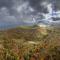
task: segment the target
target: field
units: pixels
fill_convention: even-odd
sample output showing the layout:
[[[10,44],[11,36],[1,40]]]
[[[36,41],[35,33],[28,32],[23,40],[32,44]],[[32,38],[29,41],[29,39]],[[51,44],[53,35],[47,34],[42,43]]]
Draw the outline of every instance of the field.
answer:
[[[28,28],[22,28],[18,27],[16,28],[3,31],[0,31],[0,60],[60,60],[60,28],[51,28],[49,29],[50,28],[46,29],[48,28],[38,27],[34,29],[30,28],[26,27]]]

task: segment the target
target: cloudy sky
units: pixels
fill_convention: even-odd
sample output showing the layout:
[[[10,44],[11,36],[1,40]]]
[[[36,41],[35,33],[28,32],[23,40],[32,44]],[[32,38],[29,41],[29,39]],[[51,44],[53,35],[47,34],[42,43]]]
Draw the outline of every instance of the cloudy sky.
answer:
[[[0,27],[7,27],[11,26],[24,25],[29,25],[33,24],[37,22],[37,24],[39,20],[40,20],[44,19],[49,20],[45,18],[49,18],[48,17],[50,18],[50,14],[52,10],[52,8],[51,10],[52,5],[54,2],[51,3],[51,0],[0,0]],[[60,5],[60,0],[56,0],[55,4],[55,8],[57,12],[58,10],[60,13],[60,7],[59,3]],[[59,14],[59,16],[60,16],[60,15]],[[43,21],[44,21],[45,20],[43,20]]]

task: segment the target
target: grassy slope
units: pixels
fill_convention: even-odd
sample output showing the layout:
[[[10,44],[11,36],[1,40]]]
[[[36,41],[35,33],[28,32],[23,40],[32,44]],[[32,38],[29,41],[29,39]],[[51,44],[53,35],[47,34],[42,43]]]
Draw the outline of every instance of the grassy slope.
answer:
[[[60,29],[55,29],[57,28],[51,29],[41,28],[39,27],[35,29],[27,28],[22,27],[24,28],[17,27],[19,28],[10,29],[5,31],[0,32],[0,51],[1,57],[0,55],[1,59],[2,60],[9,60],[7,59],[13,60],[15,57],[16,60],[20,60],[20,57],[26,54],[27,54],[27,52],[31,51],[29,50],[33,51],[34,54],[34,52],[37,48],[40,49],[41,47],[45,49],[44,52],[48,52],[51,48],[53,48],[57,46],[60,46],[60,40],[59,42],[60,38]],[[44,55],[43,56],[44,58]]]

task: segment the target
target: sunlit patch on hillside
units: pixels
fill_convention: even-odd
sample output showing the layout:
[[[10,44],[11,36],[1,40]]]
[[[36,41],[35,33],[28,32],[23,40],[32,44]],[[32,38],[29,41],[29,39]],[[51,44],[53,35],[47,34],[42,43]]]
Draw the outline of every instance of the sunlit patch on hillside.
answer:
[[[41,34],[46,35],[48,34],[47,30],[49,26],[44,24],[39,24],[37,25],[41,28],[40,29]]]

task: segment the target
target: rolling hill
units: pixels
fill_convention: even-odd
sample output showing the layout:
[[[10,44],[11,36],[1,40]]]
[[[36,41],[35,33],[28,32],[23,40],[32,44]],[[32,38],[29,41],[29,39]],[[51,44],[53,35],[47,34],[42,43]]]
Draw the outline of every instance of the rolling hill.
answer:
[[[50,56],[49,59],[51,58],[51,57],[54,53],[50,51],[53,50],[55,51],[55,48],[58,49],[56,48],[60,49],[60,28],[56,28],[50,27],[49,28],[45,27],[39,27],[32,29],[34,28],[28,27],[30,28],[26,27],[21,28],[23,27],[18,27],[16,28],[10,29],[2,31],[0,31],[0,57],[1,59],[0,60],[10,60],[8,59],[12,60],[16,59],[14,60],[24,60],[26,56],[26,59],[29,60],[30,59],[29,57],[28,59],[30,53],[32,55],[30,56],[35,55],[33,54],[37,55],[38,52],[39,54],[39,58],[40,60],[44,59],[49,60],[47,59],[48,57],[46,56]],[[53,56],[51,60],[54,59]],[[56,59],[59,58],[60,59],[59,57],[56,57]],[[32,56],[31,59],[32,60],[33,57]],[[49,55],[52,54],[51,56]],[[57,52],[58,54],[58,51]],[[60,54],[59,55],[60,57]]]

